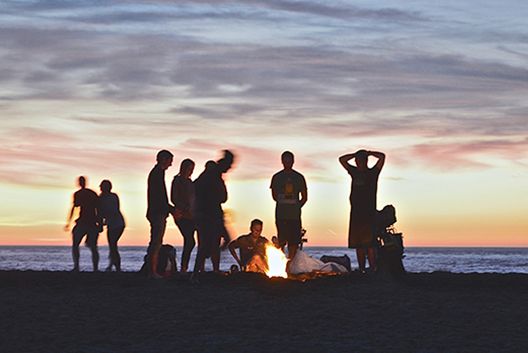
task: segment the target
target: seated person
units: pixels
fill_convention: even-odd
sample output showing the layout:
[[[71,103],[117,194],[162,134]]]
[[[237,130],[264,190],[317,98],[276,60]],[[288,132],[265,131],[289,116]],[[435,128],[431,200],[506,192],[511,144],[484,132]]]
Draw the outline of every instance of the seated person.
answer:
[[[257,218],[251,221],[249,234],[240,236],[229,244],[228,248],[232,255],[243,271],[265,273],[267,268],[266,255],[266,245],[269,241],[265,237],[261,236],[263,226],[263,222]],[[239,249],[240,257],[239,257],[235,249]]]

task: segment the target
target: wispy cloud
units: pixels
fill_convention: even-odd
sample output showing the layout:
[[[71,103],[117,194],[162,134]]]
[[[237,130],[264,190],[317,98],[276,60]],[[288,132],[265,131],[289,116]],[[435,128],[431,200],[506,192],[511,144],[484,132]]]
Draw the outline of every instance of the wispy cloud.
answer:
[[[25,125],[13,133],[20,140],[6,139],[2,146],[2,178],[9,179],[17,160],[33,160],[38,169],[56,171],[76,163],[102,169],[104,158],[132,161],[150,161],[152,152],[161,147],[173,148],[183,154],[205,159],[213,151],[230,147],[269,165],[288,143],[282,143],[286,136],[295,141],[315,141],[305,152],[334,153],[350,139],[390,139],[394,149],[409,149],[425,162],[456,150],[444,165],[486,166],[475,156],[481,153],[501,154],[497,147],[467,141],[502,141],[512,149],[527,132],[525,96],[528,90],[528,70],[518,60],[524,58],[522,49],[513,49],[500,38],[523,40],[527,33],[515,28],[503,31],[491,24],[482,23],[482,33],[475,32],[477,18],[462,18],[455,14],[417,5],[379,6],[354,6],[344,2],[292,1],[204,1],[162,1],[129,2],[69,1],[30,2],[5,1],[2,19],[0,63],[6,69],[0,72],[0,99],[3,108],[34,122],[50,117],[49,112],[29,113],[27,107],[53,101],[72,112],[55,119],[60,125],[28,129]],[[248,172],[240,173],[248,178],[271,172],[251,159]],[[484,55],[464,49],[463,44],[474,40],[480,35],[479,45],[490,50]],[[92,151],[86,151],[78,130],[83,130],[98,142]],[[463,139],[457,145],[436,144],[444,136]],[[410,139],[433,139],[435,146],[406,143]],[[505,61],[501,55],[492,53],[507,53],[518,59]],[[116,170],[125,169],[127,163],[116,162]]]
[[[435,169],[449,171],[460,170],[483,169],[493,166],[493,159],[499,159],[513,161],[520,161],[525,158],[528,158],[528,139],[524,139],[515,141],[498,139],[490,140],[479,140],[460,142],[433,143],[427,144],[417,144],[403,150],[396,152],[401,156],[407,156],[398,162],[405,164],[420,164]]]

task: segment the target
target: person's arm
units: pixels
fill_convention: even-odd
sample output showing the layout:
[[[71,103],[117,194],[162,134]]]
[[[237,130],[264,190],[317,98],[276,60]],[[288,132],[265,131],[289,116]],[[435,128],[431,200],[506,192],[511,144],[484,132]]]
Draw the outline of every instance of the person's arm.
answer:
[[[306,187],[306,182],[303,176],[302,180],[303,186],[301,190],[301,194],[300,207],[302,208],[307,201],[308,197],[307,186]]]
[[[103,218],[101,208],[101,201],[100,197],[96,196],[96,210],[97,222],[98,232],[102,232],[103,230]]]
[[[219,198],[220,203],[224,203],[227,201],[228,197],[227,189],[224,181],[221,177],[220,179],[219,186]]]
[[[71,210],[70,211],[68,215],[66,223],[64,227],[64,231],[69,231],[72,218],[73,218],[74,210],[76,206],[72,204]]]
[[[99,208],[97,209],[97,213],[101,220],[101,222],[102,226],[107,225],[107,216],[105,212],[103,212],[103,206],[102,208],[103,201],[102,196],[101,194],[98,198],[99,204]],[[117,208],[117,212],[119,209],[119,205],[117,195],[115,197],[117,202],[116,204]],[[112,196],[107,196],[110,198],[112,198]],[[111,200],[107,201],[110,202],[111,202]]]
[[[275,202],[279,201],[278,200],[278,194],[275,181],[275,175],[272,179],[270,187],[272,193],[272,197]]]
[[[355,152],[353,153],[346,154],[340,157],[339,156],[339,161],[342,166],[347,170],[349,170],[352,166],[353,168],[355,167],[348,162],[356,157],[356,152]]]
[[[374,168],[380,170],[383,168],[385,160],[385,154],[381,152],[375,151],[368,151],[367,153],[372,156],[378,159],[378,160],[375,165]]]
[[[228,247],[231,254],[241,268],[243,266],[239,257],[236,251],[236,250],[239,246],[237,240],[235,240],[231,242]]]
[[[302,191],[301,192],[300,208],[301,206],[302,208],[307,201],[308,197],[307,193],[307,189],[306,189]]]
[[[184,212],[185,211],[180,208],[182,202],[178,202],[179,198],[181,198],[183,193],[181,189],[182,185],[175,177],[172,182],[171,185],[170,200],[174,206],[174,207],[170,213],[171,213],[173,217],[175,222],[183,217]],[[171,210],[171,206],[169,202],[169,210]]]
[[[171,186],[170,199],[173,204],[176,208],[177,207],[178,193],[177,181],[176,177],[172,180]]]

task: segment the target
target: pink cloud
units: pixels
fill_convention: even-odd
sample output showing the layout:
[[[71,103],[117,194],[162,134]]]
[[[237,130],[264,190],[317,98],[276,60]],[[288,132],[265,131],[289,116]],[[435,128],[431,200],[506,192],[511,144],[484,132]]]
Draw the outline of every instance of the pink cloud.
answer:
[[[480,169],[490,167],[492,164],[490,157],[513,161],[519,161],[528,155],[528,139],[520,140],[510,140],[503,139],[499,140],[481,140],[457,142],[426,144],[419,144],[406,148],[395,151],[396,158],[391,158],[392,162],[402,166],[407,165],[416,161],[430,167],[441,170],[464,169]],[[483,162],[483,159],[490,161]]]

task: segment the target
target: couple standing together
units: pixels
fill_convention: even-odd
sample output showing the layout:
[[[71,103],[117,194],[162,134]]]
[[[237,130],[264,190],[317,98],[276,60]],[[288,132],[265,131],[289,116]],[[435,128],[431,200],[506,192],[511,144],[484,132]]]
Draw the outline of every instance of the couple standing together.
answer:
[[[80,252],[79,247],[82,240],[86,235],[86,245],[90,248],[92,255],[93,270],[98,272],[99,256],[98,247],[97,245],[99,233],[103,231],[103,227],[107,226],[107,234],[109,249],[109,255],[110,261],[106,271],[111,271],[114,267],[117,272],[121,271],[121,261],[117,244],[119,239],[123,233],[125,226],[124,218],[120,210],[120,203],[118,195],[112,192],[112,183],[108,180],[103,180],[100,184],[101,193],[98,195],[92,190],[86,187],[86,178],[81,175],[78,179],[79,190],[74,193],[72,206],[68,216],[64,230],[69,231],[71,221],[77,208],[79,208],[79,216],[75,221],[75,225],[72,230],[72,253],[74,265],[73,272],[79,272],[79,266]]]

